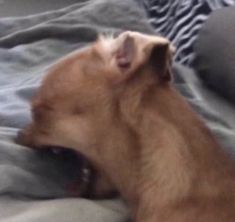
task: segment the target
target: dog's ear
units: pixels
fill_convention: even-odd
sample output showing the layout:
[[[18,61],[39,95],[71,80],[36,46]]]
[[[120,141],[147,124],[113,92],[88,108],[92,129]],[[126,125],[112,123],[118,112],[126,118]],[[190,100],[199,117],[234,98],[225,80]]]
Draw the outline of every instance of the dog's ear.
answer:
[[[125,80],[132,76],[137,70],[145,65],[150,65],[153,67],[154,71],[158,77],[162,79],[167,81],[171,80],[171,74],[170,69],[171,63],[171,59],[174,48],[167,39],[157,36],[153,36],[142,34],[135,32],[128,32],[130,31],[122,33],[117,40],[118,47],[115,55],[116,57],[116,64],[120,72],[118,82]]]

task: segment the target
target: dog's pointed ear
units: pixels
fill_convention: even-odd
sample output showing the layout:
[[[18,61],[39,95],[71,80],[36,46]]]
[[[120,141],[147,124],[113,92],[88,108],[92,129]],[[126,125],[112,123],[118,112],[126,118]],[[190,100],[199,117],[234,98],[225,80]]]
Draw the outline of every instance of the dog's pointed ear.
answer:
[[[128,32],[130,31],[122,33],[118,38],[117,41],[118,46],[115,54],[116,64],[120,72],[120,76],[117,76],[119,82],[127,79],[133,75],[137,70],[145,65],[150,65],[154,68],[154,72],[162,79],[167,81],[171,80],[171,74],[170,69],[172,53],[173,53],[174,49],[168,40],[162,37],[156,36],[152,36],[139,33],[135,32]]]
[[[171,69],[172,63],[172,56],[175,51],[175,48],[168,42],[169,43],[158,45],[153,46],[149,59],[149,64],[152,66],[155,73],[161,80],[167,81],[171,81],[172,79],[172,73]]]

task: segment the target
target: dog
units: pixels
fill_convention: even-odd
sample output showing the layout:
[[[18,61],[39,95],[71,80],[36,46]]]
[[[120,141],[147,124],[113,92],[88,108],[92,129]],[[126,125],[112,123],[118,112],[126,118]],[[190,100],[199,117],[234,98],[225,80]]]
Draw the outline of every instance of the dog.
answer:
[[[90,46],[66,56],[50,69],[32,103],[32,122],[20,132],[18,137],[22,144],[38,149],[42,149],[48,146],[60,146],[70,148],[84,155],[99,173],[100,178],[97,189],[100,194],[109,190],[116,189],[130,206],[132,217],[135,222],[197,222],[233,222],[235,218],[235,167],[233,161],[216,140],[200,118],[195,113],[182,96],[177,92],[172,83],[171,61],[174,48],[168,40],[159,36],[153,36],[131,31],[126,31],[115,37],[101,36]]]

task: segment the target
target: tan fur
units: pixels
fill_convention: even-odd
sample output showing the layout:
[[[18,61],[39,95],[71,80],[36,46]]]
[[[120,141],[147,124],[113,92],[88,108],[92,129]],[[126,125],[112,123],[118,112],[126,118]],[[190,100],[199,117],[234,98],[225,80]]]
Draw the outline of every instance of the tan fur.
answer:
[[[101,174],[108,178],[108,184],[118,190],[131,207],[133,217],[136,222],[197,222],[231,222],[235,220],[235,176],[234,164],[220,146],[202,122],[171,84],[169,70],[171,47],[166,39],[133,32],[125,32],[116,39],[111,38],[106,42],[105,38],[100,38],[94,44],[63,59],[50,70],[32,104],[33,122],[20,135],[20,139],[23,144],[39,148],[48,145],[57,145],[71,148],[84,154],[93,164]],[[135,53],[120,59],[120,64],[127,62],[132,59],[128,67],[118,67],[118,55],[122,56],[123,51],[119,52],[125,39],[127,44],[132,45]],[[153,50],[156,50],[158,60],[151,63]],[[108,185],[100,179],[100,185]]]

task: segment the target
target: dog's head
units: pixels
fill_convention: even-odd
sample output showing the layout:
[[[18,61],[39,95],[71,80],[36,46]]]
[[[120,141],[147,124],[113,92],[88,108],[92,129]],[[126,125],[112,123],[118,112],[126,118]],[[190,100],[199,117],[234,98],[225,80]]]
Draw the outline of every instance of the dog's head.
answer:
[[[132,162],[136,157],[137,153],[136,149],[140,146],[138,139],[137,125],[141,118],[141,110],[144,106],[153,87],[160,87],[168,83],[171,79],[170,67],[172,47],[167,39],[156,36],[150,36],[134,32],[124,32],[116,38],[102,36],[94,43],[88,47],[74,53],[61,60],[49,71],[32,103],[32,123],[23,130],[19,136],[21,143],[33,147],[41,148],[49,145],[67,147],[80,152],[100,170],[108,174],[105,168],[117,170],[116,162],[120,164],[124,158]]]

